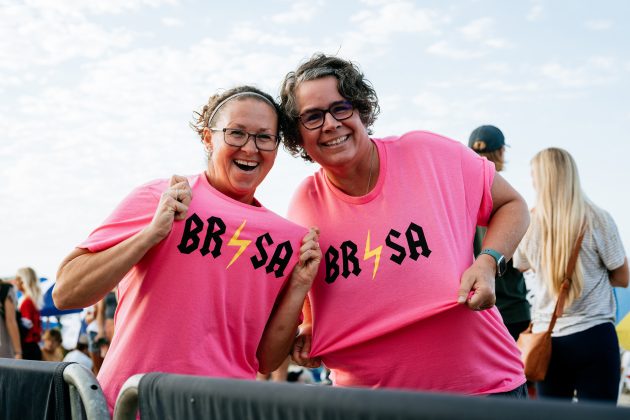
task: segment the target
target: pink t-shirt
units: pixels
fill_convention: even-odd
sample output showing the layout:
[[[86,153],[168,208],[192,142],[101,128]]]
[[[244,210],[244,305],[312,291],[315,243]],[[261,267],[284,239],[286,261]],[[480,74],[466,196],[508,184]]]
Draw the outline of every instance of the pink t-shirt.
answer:
[[[119,301],[115,317],[115,334],[98,377],[111,410],[124,380],[135,374],[156,371],[172,373],[253,379],[258,369],[256,350],[277,296],[297,260],[302,237],[306,234],[306,229],[284,219],[265,208],[247,205],[223,195],[208,184],[205,174],[188,177],[193,196],[186,219],[174,222],[171,233],[130,270],[118,286]],[[161,195],[168,187],[168,180],[156,180],[136,189],[118,207],[79,247],[95,252],[109,248],[134,235],[150,223]]]
[[[388,387],[471,394],[483,394],[509,391],[526,382],[518,350],[504,325],[497,309],[475,312],[456,302],[461,275],[473,262],[473,240],[476,225],[486,225],[492,210],[491,188],[494,175],[494,166],[458,142],[427,132],[411,132],[399,137],[375,140],[381,164],[377,185],[367,196],[350,197],[332,185],[321,170],[304,181],[293,198],[288,217],[305,226],[320,226],[320,243],[324,257],[310,295],[313,317],[312,357],[319,356],[332,371],[335,385],[347,386]]]

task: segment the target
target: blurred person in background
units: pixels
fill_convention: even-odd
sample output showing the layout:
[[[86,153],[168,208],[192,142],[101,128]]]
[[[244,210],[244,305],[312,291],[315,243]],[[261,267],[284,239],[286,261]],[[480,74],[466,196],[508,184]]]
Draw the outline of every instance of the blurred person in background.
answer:
[[[97,376],[104,359],[101,356],[101,352],[97,344],[98,327],[96,318],[96,314],[98,303],[95,305],[91,305],[85,308],[84,309],[84,318],[86,325],[86,330],[88,355],[89,355],[92,361],[92,371]]]
[[[34,270],[29,267],[23,267],[18,270],[14,280],[17,288],[22,294],[19,310],[21,314],[21,319],[22,325],[28,330],[24,338],[22,344],[23,358],[29,360],[42,360],[42,355],[39,343],[41,339],[42,330],[40,316],[40,311],[42,295],[38,278]]]
[[[506,273],[495,281],[496,305],[510,334],[516,342],[520,333],[528,327],[530,322],[530,304],[526,298],[527,292],[524,276],[520,271],[514,268],[512,259],[507,264]],[[494,164],[497,172],[502,172],[505,162],[505,150],[506,146],[503,132],[498,128],[492,125],[484,125],[474,129],[469,138],[468,146],[481,156],[485,157]],[[474,253],[476,258],[483,248],[483,241],[487,228],[479,225],[476,229],[474,244]]]
[[[88,350],[88,340],[86,335],[81,334],[78,339],[75,349],[68,352],[63,359],[64,362],[75,362],[80,364],[90,370],[93,368],[93,363],[90,357]]]
[[[612,287],[627,287],[629,279],[628,263],[618,229],[611,215],[591,202],[582,190],[577,166],[572,156],[565,150],[558,148],[547,148],[536,154],[530,163],[536,198],[535,206],[531,212],[531,224],[514,257],[514,266],[523,271],[530,269],[536,273],[535,300],[532,310],[533,333],[547,331],[560,292],[565,279],[570,276],[569,294],[552,332],[552,355],[545,380],[537,383],[537,393],[540,398],[556,398],[571,401],[575,396],[579,401],[592,400],[616,403],[620,378],[620,351],[615,326],[616,305]],[[584,233],[574,274],[566,273],[568,262],[580,233]]]
[[[101,359],[105,358],[114,334],[114,318],[118,302],[115,289],[111,291],[101,300],[96,305],[96,316],[97,334],[95,338],[96,344],[99,350]]]
[[[41,348],[42,354],[42,360],[46,361],[50,361],[59,362],[63,360],[64,356],[64,351],[62,345],[63,339],[60,330],[56,328],[52,328],[45,331],[42,335],[42,344]]]
[[[0,357],[5,358],[11,358],[22,359],[23,354],[17,317],[16,316],[17,299],[13,285],[7,282],[0,280]]]

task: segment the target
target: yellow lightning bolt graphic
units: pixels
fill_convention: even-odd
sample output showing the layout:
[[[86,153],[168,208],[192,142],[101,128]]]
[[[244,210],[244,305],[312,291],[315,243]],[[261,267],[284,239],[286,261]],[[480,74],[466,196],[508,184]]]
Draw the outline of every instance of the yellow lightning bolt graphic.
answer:
[[[226,268],[228,268],[236,261],[249,245],[251,242],[251,240],[238,240],[239,236],[246,223],[245,219],[240,226],[236,231],[228,243],[228,246],[239,246],[240,248],[236,253]]]
[[[379,246],[373,249],[371,249],[370,231],[368,230],[367,238],[364,256],[364,260],[367,260],[369,258],[375,257],[373,273],[373,279],[374,279],[379,266],[382,248],[382,245]]]

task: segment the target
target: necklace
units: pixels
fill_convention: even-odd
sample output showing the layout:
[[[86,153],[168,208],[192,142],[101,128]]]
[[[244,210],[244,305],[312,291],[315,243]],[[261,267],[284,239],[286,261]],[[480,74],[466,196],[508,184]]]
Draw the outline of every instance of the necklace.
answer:
[[[371,147],[370,160],[369,173],[367,186],[366,191],[364,195],[366,195],[369,193],[372,176],[373,165],[374,155],[374,150],[375,146],[371,143],[372,149]]]

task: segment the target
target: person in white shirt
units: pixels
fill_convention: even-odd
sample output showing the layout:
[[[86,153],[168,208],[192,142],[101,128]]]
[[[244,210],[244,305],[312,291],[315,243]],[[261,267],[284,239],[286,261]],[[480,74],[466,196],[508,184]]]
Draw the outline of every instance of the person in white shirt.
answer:
[[[75,362],[80,364],[87,368],[87,369],[92,370],[93,364],[88,352],[88,341],[86,335],[81,335],[79,338],[75,349],[67,353],[63,360],[65,362]]]

